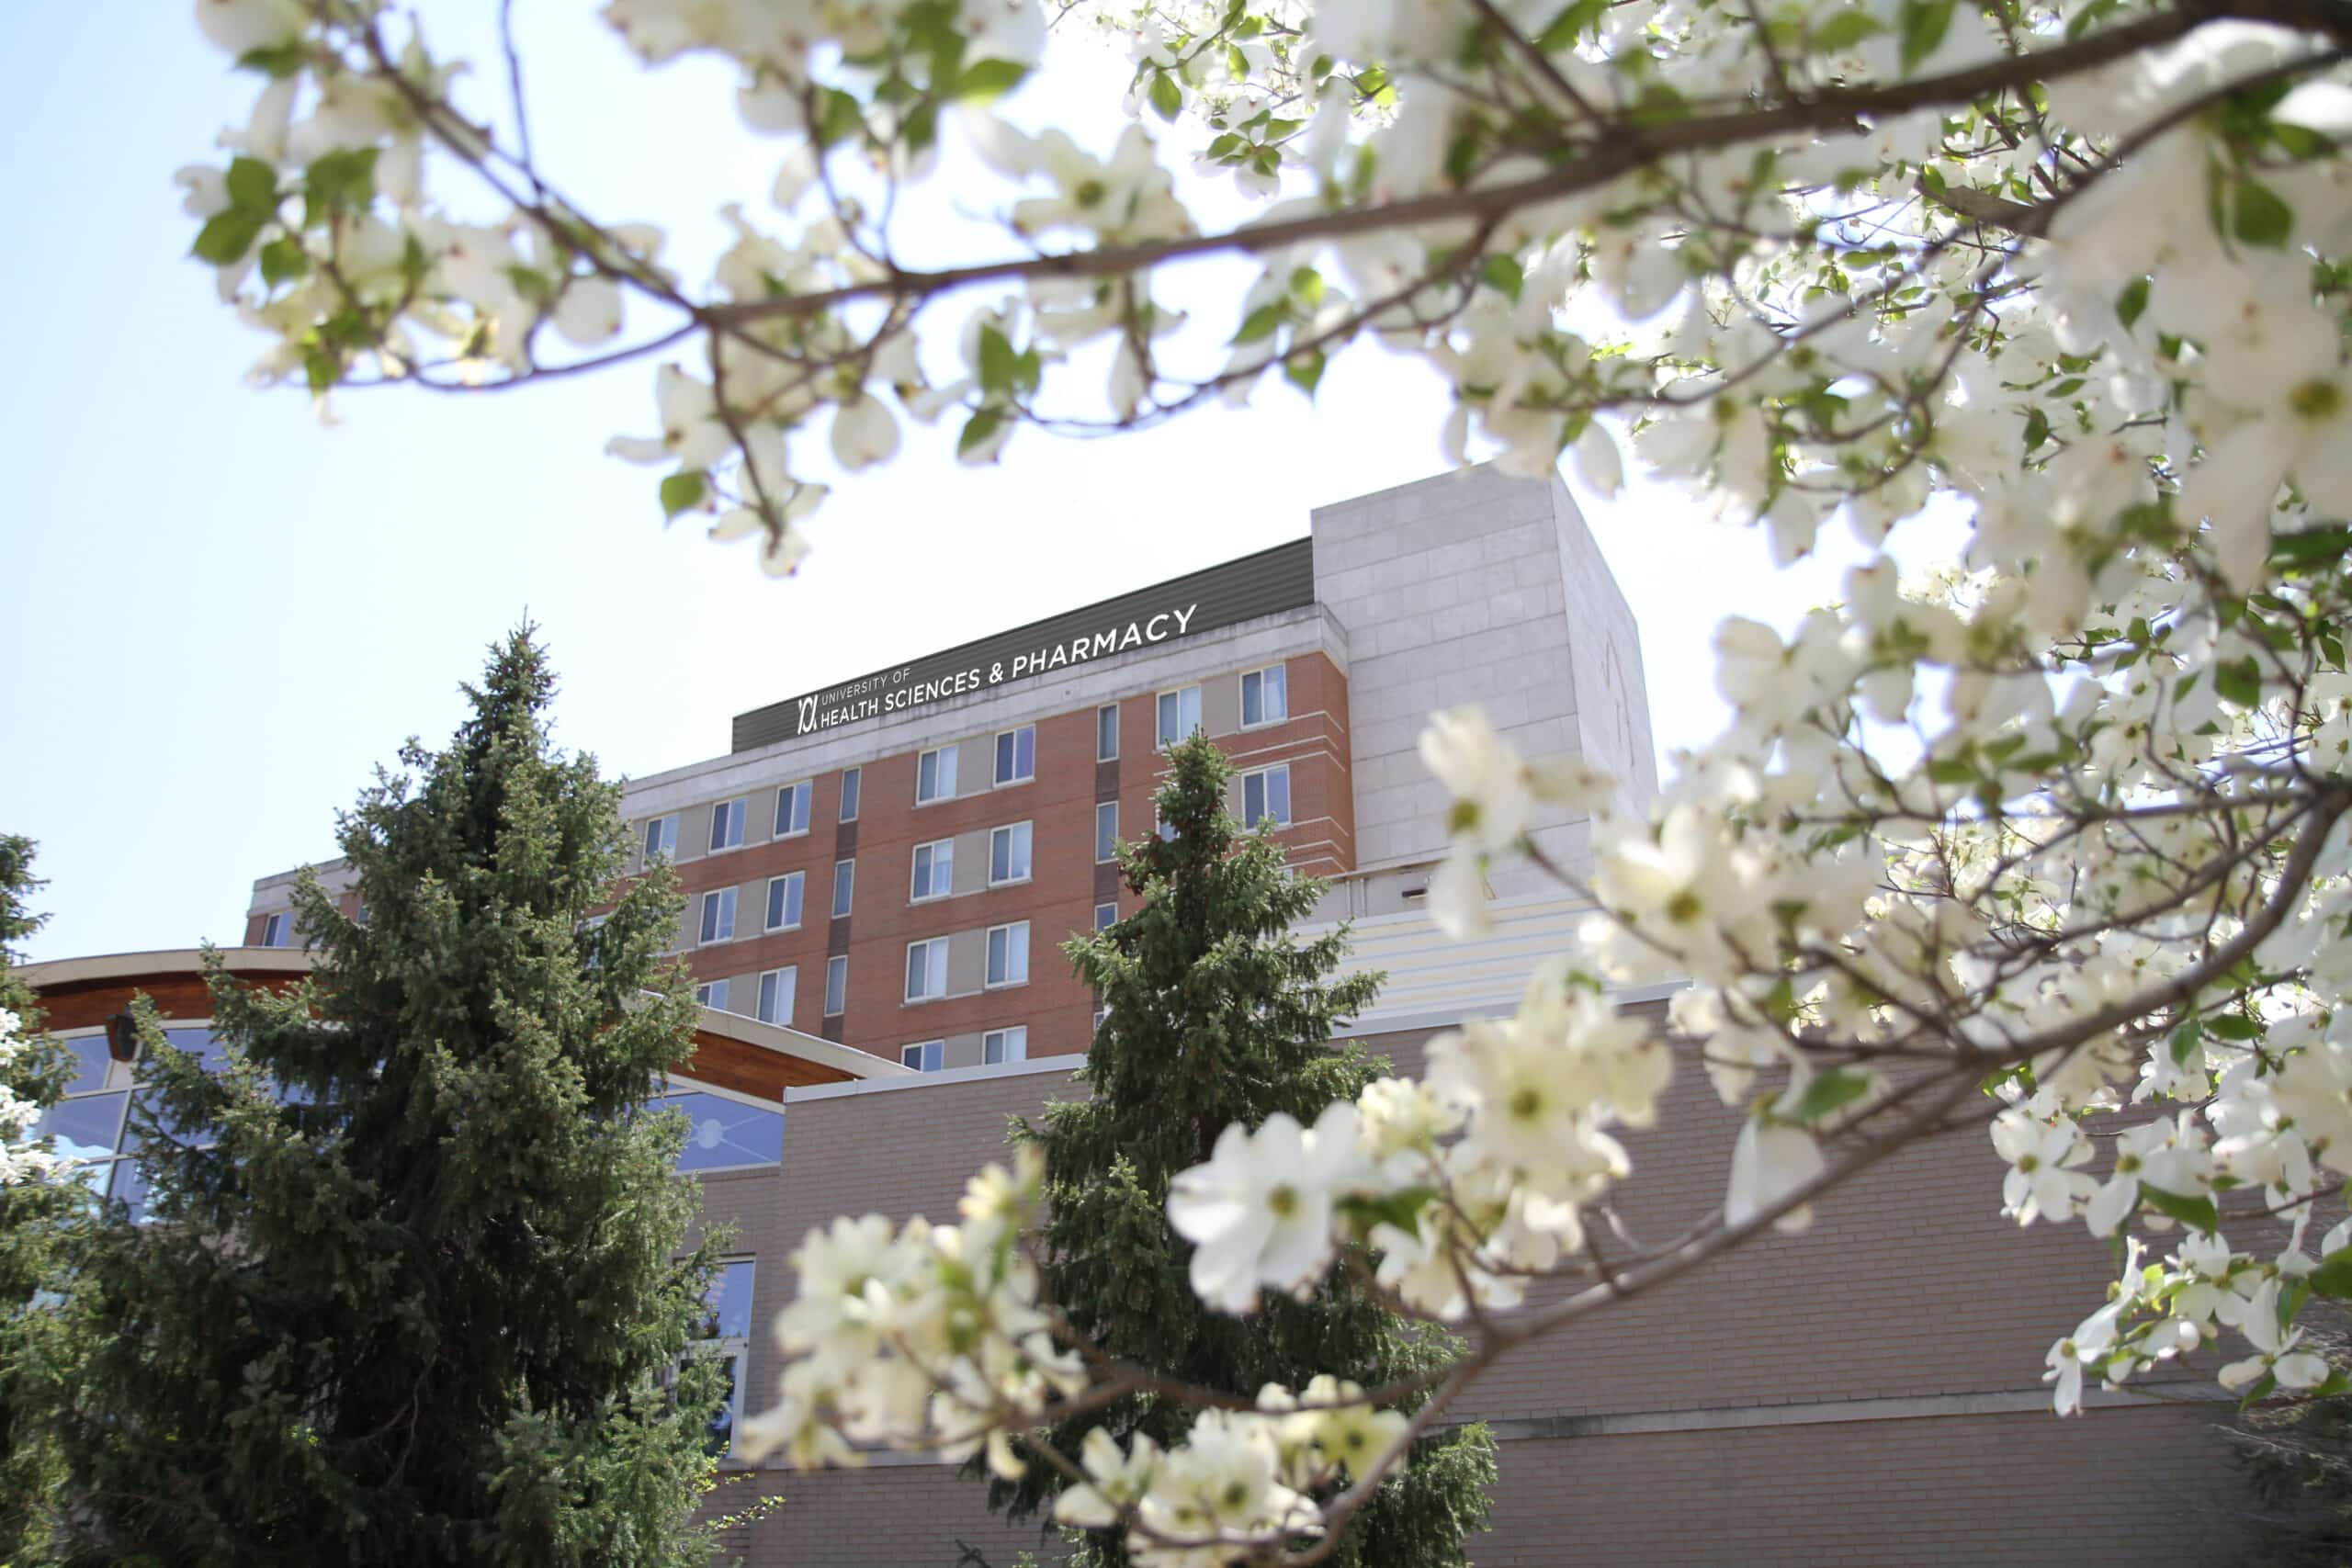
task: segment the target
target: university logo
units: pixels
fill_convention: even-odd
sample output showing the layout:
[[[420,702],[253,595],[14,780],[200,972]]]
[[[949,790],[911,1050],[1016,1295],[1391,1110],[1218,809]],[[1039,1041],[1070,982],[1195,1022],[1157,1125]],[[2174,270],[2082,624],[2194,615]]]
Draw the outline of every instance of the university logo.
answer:
[[[805,733],[815,728],[819,708],[818,695],[811,694],[799,698],[797,728],[800,732]]]

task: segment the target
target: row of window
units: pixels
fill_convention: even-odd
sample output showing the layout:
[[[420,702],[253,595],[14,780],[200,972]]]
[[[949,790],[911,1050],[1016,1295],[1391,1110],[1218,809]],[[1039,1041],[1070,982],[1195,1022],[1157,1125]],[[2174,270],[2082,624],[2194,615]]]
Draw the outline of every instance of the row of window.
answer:
[[[1285,670],[1278,665],[1245,672],[1239,677],[1241,722],[1244,728],[1281,722],[1288,718]],[[995,735],[992,788],[1031,782],[1035,775],[1036,737],[1034,723]],[[1202,727],[1202,688],[1197,684],[1158,694],[1156,741],[1163,748],[1178,743]],[[916,805],[925,805],[956,796],[958,748],[953,745],[922,751],[917,758]],[[810,824],[811,781],[802,779],[776,790],[773,837],[782,839],[807,834]],[[741,797],[715,804],[710,809],[708,850],[715,853],[742,845],[750,799]],[[672,814],[646,821],[643,851],[647,862],[675,856],[679,817]],[[1112,703],[1097,709],[1097,761],[1114,761],[1120,754],[1119,705]],[[842,771],[840,822],[858,819],[863,769],[853,767]]]
[[[983,1065],[998,1065],[1026,1060],[1027,1032],[1025,1026],[1010,1026],[983,1033],[981,1060]],[[899,1049],[902,1065],[920,1072],[938,1072],[944,1067],[944,1039],[907,1044]]]
[[[797,964],[763,972],[758,976],[754,1015],[760,1021],[791,1028],[797,998]],[[840,1016],[844,1010],[848,956],[837,954],[827,958],[822,1015],[827,1018]],[[723,978],[698,984],[695,998],[699,1005],[724,1011],[734,1010],[730,981]]]
[[[1291,823],[1290,767],[1284,762],[1241,774],[1244,826],[1287,826]],[[1024,821],[990,829],[987,886],[1015,886],[1032,879],[1034,869],[1034,824]],[[944,839],[915,845],[911,854],[909,903],[922,903],[946,897],[954,890],[955,840]],[[803,923],[805,873],[797,870],[768,879],[764,931],[794,930]],[[705,945],[732,941],[737,931],[738,888],[729,886],[702,894],[697,942]],[[1103,801],[1096,807],[1094,856],[1097,864],[1114,860],[1119,830],[1117,801]],[[837,919],[851,915],[854,896],[855,861],[844,860],[835,863],[831,915]]]
[[[1027,984],[1029,974],[1029,921],[1022,920],[987,928],[984,987],[989,989]],[[904,998],[908,1003],[937,999],[947,996],[948,936],[922,939],[907,944]]]

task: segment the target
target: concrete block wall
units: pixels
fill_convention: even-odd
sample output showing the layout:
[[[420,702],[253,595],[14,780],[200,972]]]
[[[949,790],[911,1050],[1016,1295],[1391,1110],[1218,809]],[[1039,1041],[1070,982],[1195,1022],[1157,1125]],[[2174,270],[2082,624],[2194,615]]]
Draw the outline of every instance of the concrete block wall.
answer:
[[[2039,1378],[2046,1347],[2102,1300],[2111,1264],[2080,1229],[2018,1228],[1996,1214],[2001,1167],[1980,1129],[1918,1146],[1822,1206],[1809,1233],[1765,1238],[1656,1292],[1610,1307],[1513,1353],[1469,1387],[1454,1415],[1493,1422],[1500,1445],[1492,1531],[1473,1542],[1473,1561],[1496,1567],[1587,1559],[1637,1564],[1963,1562],[2201,1564],[2232,1561],[2245,1501],[2214,1425],[2228,1409],[2207,1397],[2210,1365],[2172,1382],[2165,1404],[2098,1397],[2084,1416],[2060,1421]],[[966,1177],[1002,1151],[1007,1120],[1080,1091],[1058,1064],[793,1092],[784,1168],[767,1177],[755,1303],[764,1323],[790,1294],[786,1256],[806,1230],[839,1213],[949,1214]],[[885,1457],[865,1472],[760,1476],[787,1505],[741,1536],[752,1564],[953,1563],[958,1539],[982,1546],[1000,1566],[1025,1549],[1054,1562],[1053,1541],[987,1515],[979,1485],[936,1463]],[[1736,1123],[1688,1059],[1653,1131],[1626,1137],[1636,1172],[1620,1204],[1632,1234],[1646,1239],[1676,1234],[1720,1199]],[[1402,1072],[1419,1071],[1427,1031],[1366,1038]],[[773,1353],[755,1344],[753,1409],[773,1396]]]
[[[1417,739],[1432,711],[1475,704],[1529,758],[1583,756],[1621,773],[1630,799],[1645,799],[1657,788],[1639,646],[1633,619],[1563,483],[1514,479],[1482,466],[1317,509],[1312,515],[1317,597],[1346,627],[1351,650],[1350,699],[1354,719],[1358,867],[1367,869],[1437,857],[1443,852],[1446,795],[1418,759]],[[1581,817],[1555,812],[1537,820],[1537,837],[1550,852],[1575,864],[1585,857]],[[1508,866],[1496,871],[1495,892],[1503,897],[1543,890],[1532,874]]]

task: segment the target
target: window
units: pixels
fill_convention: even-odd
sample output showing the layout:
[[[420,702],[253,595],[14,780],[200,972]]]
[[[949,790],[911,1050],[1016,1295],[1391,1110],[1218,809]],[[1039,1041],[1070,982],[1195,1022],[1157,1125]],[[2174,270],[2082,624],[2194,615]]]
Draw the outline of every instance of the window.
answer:
[[[643,856],[648,865],[658,860],[674,858],[677,840],[678,818],[675,813],[662,817],[650,819],[646,822]]]
[[[740,1416],[751,1325],[754,1262],[749,1258],[720,1262],[704,1300],[705,1313],[695,1326],[681,1364],[700,1357],[722,1362],[727,1393],[712,1417],[707,1447],[715,1457],[728,1454]]]
[[[1278,665],[1261,670],[1245,672],[1240,679],[1241,723],[1245,728],[1279,722],[1287,718],[1285,667]]]
[[[1029,781],[1035,777],[1035,727],[1032,725],[999,734],[996,739],[994,784],[999,786]]]
[[[939,998],[945,994],[948,939],[941,937],[910,943],[908,948],[905,997],[910,1002]]]
[[[1093,1010],[1092,1021],[1094,1030],[1099,1032],[1107,1019],[1109,1012],[1107,1006],[1099,1006]]]
[[[60,1163],[70,1162],[69,1173],[96,1193],[105,1193],[111,1184],[117,1189],[115,1195],[130,1201],[127,1177],[119,1180],[118,1164],[127,1172],[130,1164],[118,1158],[126,1152],[126,1117],[134,1075],[133,1064],[114,1061],[103,1031],[64,1040],[73,1056],[74,1073],[61,1098],[40,1114],[32,1135],[54,1138],[53,1151]],[[174,1044],[183,1044],[177,1030],[171,1032]]]
[[[676,1165],[681,1173],[781,1164],[785,1116],[781,1111],[715,1093],[688,1089],[676,1090],[653,1100],[649,1110],[683,1111],[688,1118],[688,1134]]]
[[[1244,827],[1253,829],[1262,824],[1287,826],[1291,823],[1290,771],[1287,763],[1243,773],[1242,777],[1244,814]]]
[[[838,820],[844,823],[854,821],[858,818],[863,768],[852,767],[842,771]]]
[[[1032,874],[1032,824],[1025,822],[994,829],[990,836],[990,886],[1028,881]]]
[[[1164,749],[1185,739],[1201,728],[1201,689],[1196,685],[1159,694],[1158,700],[1158,744]]]
[[[760,977],[757,1016],[762,1022],[790,1027],[797,992],[797,967],[788,966],[763,973]]]
[[[1116,801],[1099,802],[1096,807],[1094,857],[1097,863],[1108,863],[1115,858],[1118,831],[1118,809]]]
[[[918,805],[954,797],[956,793],[956,749],[950,747],[922,752],[919,755],[916,799]]]
[[[987,934],[988,945],[986,985],[992,987],[1026,984],[1028,977],[1028,922],[1023,921],[989,929]]]
[[[944,840],[915,846],[910,901],[916,902],[945,896],[952,890],[954,840]]]
[[[1160,819],[1156,803],[1154,812],[1154,830],[1157,837],[1163,842],[1174,841],[1179,836],[1179,831],[1173,824]]]
[[[1116,760],[1119,754],[1119,707],[1115,703],[1099,707],[1097,715],[1097,761],[1101,761]]]
[[[1105,902],[1095,905],[1093,914],[1093,931],[1100,932],[1106,930],[1117,920],[1117,906],[1115,902]]]
[[[812,785],[808,780],[780,787],[777,795],[774,837],[782,838],[804,834],[808,830]]]
[[[982,1062],[988,1066],[1024,1060],[1026,1048],[1026,1026],[1016,1026],[985,1032],[983,1039]]]
[[[932,1041],[903,1046],[900,1053],[902,1065],[920,1072],[939,1072],[944,1065],[944,1041]]]
[[[281,912],[267,915],[265,919],[260,945],[266,947],[282,947],[288,945],[290,933],[290,920],[288,915]]]
[[[738,799],[716,804],[712,809],[709,850],[715,852],[740,846],[743,840],[746,801]]]
[[[707,892],[703,896],[700,923],[700,942],[707,944],[732,940],[734,934],[737,903],[737,888],[728,887]]]
[[[823,1010],[826,1017],[839,1017],[844,1012],[848,959],[846,955],[832,955],[827,962]]]
[[[805,874],[797,871],[768,880],[765,930],[772,931],[797,928],[802,922],[805,882]]]
[[[834,918],[843,918],[851,915],[854,897],[854,860],[843,860],[836,863],[831,914]]]
[[[695,989],[696,1005],[724,1011],[729,1010],[729,982],[725,978],[698,985]]]

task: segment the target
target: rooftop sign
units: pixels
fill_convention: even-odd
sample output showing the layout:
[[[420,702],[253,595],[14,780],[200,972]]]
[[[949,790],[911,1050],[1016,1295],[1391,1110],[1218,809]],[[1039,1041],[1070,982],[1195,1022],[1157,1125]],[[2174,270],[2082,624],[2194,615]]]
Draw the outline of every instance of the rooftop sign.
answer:
[[[793,739],[1125,654],[1314,603],[1311,539],[1303,538],[1203,570],[740,715],[733,719],[731,750],[739,752]]]

